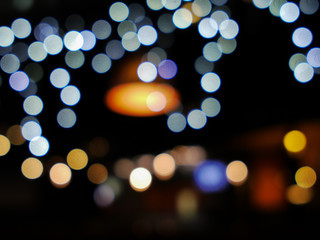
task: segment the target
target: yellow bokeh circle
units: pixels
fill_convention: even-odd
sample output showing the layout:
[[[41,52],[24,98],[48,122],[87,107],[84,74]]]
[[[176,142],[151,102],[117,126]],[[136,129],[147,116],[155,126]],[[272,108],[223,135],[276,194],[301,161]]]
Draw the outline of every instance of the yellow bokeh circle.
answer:
[[[315,184],[316,180],[316,174],[314,170],[310,167],[309,166],[305,166],[298,169],[295,175],[295,178],[297,185],[303,188],[309,188],[313,186]]]
[[[67,162],[70,168],[74,169],[75,170],[80,170],[86,167],[86,166],[88,162],[88,157],[85,151],[84,151],[80,149],[74,149],[70,151],[67,156]]]
[[[21,169],[22,173],[26,178],[30,179],[34,179],[38,178],[42,175],[43,171],[43,166],[41,162],[41,161],[36,158],[31,157],[26,159],[22,162]]]
[[[283,143],[288,152],[296,153],[301,152],[306,147],[307,141],[305,134],[302,132],[297,130],[293,130],[289,132],[284,136]]]

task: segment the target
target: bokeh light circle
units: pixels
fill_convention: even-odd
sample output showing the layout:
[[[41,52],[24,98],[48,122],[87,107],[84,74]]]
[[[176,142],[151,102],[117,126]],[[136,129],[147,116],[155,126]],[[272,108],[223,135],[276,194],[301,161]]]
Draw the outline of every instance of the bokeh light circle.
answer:
[[[178,68],[175,62],[171,60],[167,59],[165,59],[160,62],[158,66],[158,72],[161,77],[165,79],[170,79],[174,78],[177,73],[178,69]]]
[[[254,0],[252,1],[255,6],[260,9],[264,9],[269,7],[273,1],[274,0]]]
[[[81,48],[81,50],[85,51],[89,51],[89,50],[93,49],[96,44],[96,38],[95,34],[92,31],[86,30],[80,32],[83,37],[84,41],[83,44]]]
[[[223,190],[227,187],[228,183],[226,173],[226,166],[223,162],[216,160],[206,160],[198,165],[195,169],[194,172],[194,180],[197,186],[201,190],[206,193],[218,192]]]
[[[147,0],[146,2],[149,8],[154,11],[158,11],[162,9],[164,6],[162,2],[162,0]]]
[[[108,172],[106,167],[102,164],[98,163],[93,163],[88,169],[87,174],[89,181],[95,184],[100,184],[106,181],[106,180],[108,176]]]
[[[7,47],[11,45],[14,41],[15,35],[14,37],[14,32],[9,27],[5,26],[1,26],[0,29],[0,47]]]
[[[110,36],[112,29],[110,23],[105,20],[97,20],[92,26],[92,31],[97,39],[101,40],[105,40],[106,39]],[[95,40],[91,35],[91,42],[92,40],[95,44]],[[85,42],[84,43],[85,45]]]
[[[73,69],[77,69],[83,66],[83,65],[85,61],[85,56],[83,52],[79,50],[77,51],[68,51],[65,56],[65,62],[69,67]]]
[[[35,61],[36,62],[40,62],[44,60],[47,56],[47,51],[44,45],[41,41],[37,41],[30,44],[28,50],[28,54],[31,60]]]
[[[313,67],[310,64],[303,62],[297,65],[294,70],[294,76],[296,80],[302,83],[304,83],[308,82],[312,79],[314,75],[314,71]]]
[[[43,171],[43,166],[41,162],[41,161],[36,158],[28,158],[24,160],[21,166],[21,171],[24,176],[29,179],[36,179],[40,177],[42,175]]]
[[[11,28],[16,38],[23,39],[29,36],[32,30],[32,28],[30,22],[26,19],[22,18],[18,18],[13,21],[11,25]]]
[[[63,39],[64,44],[67,49],[71,51],[76,51],[82,48],[82,47],[84,43],[84,39],[81,33],[73,30],[74,31],[71,31],[67,32]]]
[[[230,54],[234,52],[237,46],[237,42],[235,38],[231,39],[226,39],[222,37],[219,37],[218,42],[218,44],[221,49],[222,53],[226,54]]]
[[[217,99],[212,97],[207,97],[209,98],[204,99],[202,103],[201,104],[201,110],[205,113],[207,117],[213,117],[217,116],[220,112],[221,108],[221,104],[220,103]]]
[[[211,14],[211,18],[215,20],[218,25],[219,27],[220,25],[223,21],[230,19],[229,18],[229,17],[227,13],[225,11],[221,10],[217,10],[215,11]]]
[[[11,145],[10,141],[6,136],[2,135],[0,135],[0,156],[5,156],[9,151],[11,147]]]
[[[68,108],[63,108],[65,109],[60,110],[57,115],[57,121],[60,126],[64,128],[71,128],[75,125],[77,118],[76,114],[75,113],[72,109]]]
[[[135,168],[130,174],[129,179],[130,186],[136,191],[141,192],[146,190],[150,187],[152,180],[152,176],[148,169],[141,167],[137,167],[139,168]]]
[[[173,15],[172,20],[174,24],[177,28],[184,29],[188,28],[192,23],[193,18],[192,15],[192,14],[188,9],[184,8],[179,8],[181,9],[176,10]]]
[[[49,173],[50,179],[55,186],[59,187],[63,187],[69,183],[71,179],[72,175],[71,170],[66,164],[62,163],[55,163],[50,169]]]
[[[166,107],[167,101],[166,96],[162,93],[158,91],[153,91],[147,96],[146,100],[146,104],[148,108],[152,111],[157,112],[161,111]]]
[[[219,28],[218,25],[214,19],[210,18],[203,18],[198,25],[198,30],[200,34],[203,38],[213,38],[217,33]]]
[[[41,128],[40,124],[34,121],[29,121],[23,124],[21,129],[22,135],[26,140],[31,141],[33,138],[41,136],[42,132],[42,128]]]
[[[86,152],[84,150],[76,148],[70,151],[67,156],[67,162],[70,168],[74,169],[75,170],[80,170],[86,167],[86,166],[88,162],[88,156]]]
[[[28,86],[30,82],[28,75],[24,72],[22,71],[18,71],[9,76],[9,83],[10,87],[16,91],[24,91]]]
[[[204,91],[211,93],[217,91],[220,87],[221,81],[219,75],[215,73],[211,72],[204,74],[201,79],[201,85]]]
[[[239,160],[237,160],[230,162],[227,166],[226,170],[226,174],[228,181],[232,184],[237,186],[243,184],[247,178],[248,174],[248,169],[245,163]]]
[[[175,29],[176,28],[172,21],[172,14],[166,13],[164,13],[158,18],[157,25],[160,31],[167,34],[172,33]]]
[[[295,22],[298,18],[300,14],[300,10],[296,3],[290,2],[286,2],[288,3],[283,4],[280,9],[280,18],[285,22],[290,23]]]
[[[289,202],[296,205],[300,205],[305,204],[311,201],[313,197],[313,193],[312,188],[303,188],[295,184],[293,184],[287,188],[286,195]]]
[[[161,0],[162,3],[164,8],[168,9],[169,10],[174,10],[178,8],[181,4],[182,0]]]
[[[179,113],[171,113],[167,120],[167,125],[170,130],[177,133],[183,131],[185,129],[187,122],[186,118],[183,114]]]
[[[67,86],[69,84],[70,80],[70,75],[68,71],[63,68],[55,68],[51,73],[49,78],[52,85],[57,88],[63,88]]]
[[[175,171],[176,167],[175,159],[169,154],[167,153],[162,153],[158,155],[153,159],[153,167],[155,175],[161,180],[166,180],[170,179],[173,175]]]
[[[109,9],[109,14],[112,20],[116,22],[121,22],[125,20],[129,15],[129,9],[126,4],[125,4],[121,2],[116,2],[112,4]]]
[[[62,90],[60,94],[60,97],[63,103],[69,106],[71,106],[75,105],[80,101],[81,95],[80,91],[79,90],[76,86],[70,85],[69,85],[62,89]]]
[[[308,188],[312,187],[315,183],[317,178],[316,173],[312,168],[308,166],[305,166],[300,168],[296,171],[295,178],[297,185],[303,188]]]
[[[217,61],[221,58],[222,54],[222,52],[219,46],[216,42],[208,42],[203,48],[203,55],[205,59],[211,62],[213,62]]]
[[[43,136],[39,136],[32,139],[29,143],[29,149],[31,153],[35,156],[42,156],[46,155],[49,150],[49,144],[48,140],[44,137]]]
[[[139,77],[141,81],[146,82],[151,82],[155,80],[157,76],[158,72],[156,67],[153,63],[149,62],[142,62],[138,67],[137,71],[138,77]]]
[[[110,206],[112,204],[116,197],[115,192],[112,187],[106,183],[104,184],[100,184],[94,191],[93,197],[96,205],[102,208]]]
[[[149,46],[155,43],[158,37],[158,34],[155,28],[149,25],[144,25],[146,26],[141,27],[138,32],[137,35],[140,42],[143,45]]]
[[[120,40],[112,40],[108,42],[105,49],[108,56],[113,60],[117,60],[121,59],[124,55],[125,54],[125,50],[122,45]]]
[[[105,54],[101,53],[96,55],[95,55],[92,60],[91,64],[94,71],[100,74],[105,73],[111,68],[112,63],[111,59]]]
[[[222,37],[224,37],[226,39],[231,39],[235,38],[238,34],[239,30],[239,26],[238,26],[237,22],[231,19],[228,19],[224,21],[219,25],[219,31]]]
[[[25,143],[25,140],[22,134],[22,129],[20,125],[19,124],[15,124],[8,128],[8,130],[6,132],[6,136],[10,141],[12,145],[19,146]]]
[[[286,133],[283,139],[283,143],[285,148],[290,152],[295,153],[301,152],[304,148],[305,149],[307,143],[307,139],[304,133],[298,130],[293,130],[287,133]]]
[[[304,48],[310,45],[313,39],[313,35],[311,31],[307,28],[303,27],[300,27],[295,30],[292,35],[292,40],[293,42],[297,47]]]
[[[211,11],[212,7],[212,3],[208,0],[195,0],[194,2],[193,0],[191,7],[193,14],[194,14],[198,17],[204,17],[208,15]]]
[[[312,48],[308,51],[307,56],[307,60],[310,65],[315,68],[316,68],[320,67],[320,48],[316,47],[314,48]]]
[[[134,52],[135,51],[139,48],[141,44],[136,33],[131,31],[130,31],[123,35],[121,42],[124,49],[130,52]]]
[[[187,121],[190,127],[194,129],[199,129],[203,128],[206,124],[207,122],[207,118],[204,112],[198,109],[195,109],[190,112],[189,113],[187,117]]]
[[[3,71],[9,74],[16,72],[20,67],[20,61],[18,57],[14,54],[7,54],[3,56],[0,61],[0,67],[2,70]]]
[[[45,38],[44,42],[45,50],[46,50],[48,54],[52,55],[56,55],[60,53],[62,51],[63,47],[63,41],[60,36],[56,35],[49,35],[49,36]]]
[[[41,113],[43,109],[43,102],[41,98],[35,95],[31,95],[24,100],[23,104],[23,108],[26,113],[30,115],[35,116]]]
[[[299,5],[301,12],[305,13],[303,14],[311,15],[315,13],[319,10],[319,0],[300,0]]]

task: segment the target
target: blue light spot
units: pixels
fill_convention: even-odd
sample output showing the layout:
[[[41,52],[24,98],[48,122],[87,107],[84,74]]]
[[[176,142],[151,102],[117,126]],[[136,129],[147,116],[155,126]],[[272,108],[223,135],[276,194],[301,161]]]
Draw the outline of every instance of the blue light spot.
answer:
[[[207,160],[197,166],[194,172],[194,179],[197,186],[204,192],[208,193],[217,192],[221,191],[226,188],[228,184],[226,174],[226,165],[223,163],[219,161],[213,160]]]
[[[171,60],[165,59],[166,60],[161,61],[158,66],[158,71],[160,76],[165,79],[172,79],[177,74],[177,70],[178,70],[177,66],[175,62]]]

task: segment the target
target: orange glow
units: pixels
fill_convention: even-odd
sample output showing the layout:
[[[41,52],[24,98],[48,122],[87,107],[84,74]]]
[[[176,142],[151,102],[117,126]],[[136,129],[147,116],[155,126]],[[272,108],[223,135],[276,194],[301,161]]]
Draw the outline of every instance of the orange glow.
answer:
[[[167,84],[155,83],[149,83],[137,82],[135,83],[124,83],[119,85],[112,88],[106,93],[105,98],[105,103],[108,108],[117,113],[132,116],[143,117],[160,115],[173,110],[178,107],[179,103],[179,95],[177,91],[171,86]],[[156,110],[149,106],[148,105],[148,96],[155,92],[162,94],[166,102],[164,107],[160,107],[153,101],[157,99],[153,99],[152,105]],[[162,102],[157,104],[163,104],[163,99],[159,98]]]
[[[286,191],[287,198],[290,203],[298,205],[305,204],[311,201],[313,196],[313,192],[311,188],[304,188],[297,185],[292,185],[287,188],[287,193]]]
[[[254,173],[251,179],[251,188],[252,186],[251,193],[252,201],[256,208],[269,211],[281,209],[284,205],[286,196],[285,195],[285,181],[283,173],[280,169],[280,166],[275,163],[264,163],[258,165],[252,172]]]

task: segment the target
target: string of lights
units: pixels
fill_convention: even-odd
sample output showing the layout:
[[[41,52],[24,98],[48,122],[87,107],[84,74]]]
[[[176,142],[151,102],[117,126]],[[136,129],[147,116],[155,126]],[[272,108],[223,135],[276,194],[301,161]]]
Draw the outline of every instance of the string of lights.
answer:
[[[14,145],[22,149],[27,145],[28,151],[20,165],[20,171],[27,181],[35,181],[47,176],[53,188],[62,189],[71,187],[73,178],[80,171],[94,187],[92,200],[99,209],[110,209],[122,196],[126,185],[138,193],[150,191],[154,182],[170,183],[178,175],[191,181],[195,188],[185,188],[177,193],[176,204],[178,215],[186,221],[196,218],[200,192],[207,196],[224,192],[227,188],[240,189],[251,177],[256,180],[252,187],[253,201],[257,208],[272,210],[280,208],[284,200],[294,205],[302,205],[311,202],[315,195],[313,188],[317,180],[316,165],[306,161],[294,168],[294,179],[288,186],[281,175],[276,180],[273,176],[279,172],[279,165],[271,163],[266,165],[257,163],[251,170],[246,161],[234,156],[227,162],[217,158],[212,159],[207,150],[200,145],[177,144],[170,148],[152,153],[145,153],[129,158],[124,154],[111,163],[104,163],[94,160],[105,159],[112,145],[106,137],[96,136],[83,140],[85,147],[66,141],[67,153],[63,155],[55,151],[55,141],[59,141],[48,125],[54,122],[55,126],[67,133],[82,122],[79,104],[86,101],[86,87],[75,78],[76,71],[84,71],[93,78],[106,78],[104,96],[99,96],[107,111],[125,116],[128,121],[133,118],[146,118],[166,116],[165,125],[170,136],[178,136],[190,130],[196,133],[206,130],[224,110],[218,96],[225,83],[224,73],[218,71],[226,56],[237,52],[238,38],[243,28],[233,16],[227,0],[146,0],[145,3],[118,1],[110,2],[105,19],[94,19],[89,28],[85,19],[79,14],[69,15],[64,25],[56,18],[46,15],[37,25],[32,25],[32,21],[21,17],[15,19],[10,26],[0,26],[0,85],[6,85],[20,98],[24,116],[18,123],[7,128],[0,136],[0,157],[6,156]],[[314,40],[315,32],[306,24],[299,24],[300,14],[310,15],[317,14],[319,7],[319,0],[300,0],[299,4],[285,0],[252,0],[252,4],[262,11],[269,10],[271,14],[290,26],[291,42],[299,53],[291,53],[288,65],[298,83],[306,86],[320,71],[320,49]],[[169,37],[178,32],[189,32],[200,45],[189,47],[195,49],[197,58],[184,60],[192,63],[198,88],[193,91],[201,92],[200,99],[195,99],[190,106],[186,104],[186,100],[178,87],[185,62],[179,62],[171,50],[172,44]],[[298,129],[282,129],[276,139],[287,155],[293,158],[301,158],[309,147],[313,135]],[[56,119],[46,119],[44,115],[52,116],[52,108]],[[17,8],[29,7],[16,1]],[[121,69],[117,68],[121,61],[126,62]],[[41,97],[40,91],[51,93]],[[51,99],[54,94],[59,96],[59,100]],[[264,185],[263,191],[256,186]]]
[[[236,37],[239,30],[237,22],[229,18],[228,14],[222,10],[212,11],[212,4],[208,1],[196,1],[192,3],[187,3],[181,6],[182,1],[168,1],[161,7],[173,12],[171,20],[165,15],[161,15],[158,21],[158,27],[166,33],[172,32],[176,29],[187,29],[194,23],[198,23],[198,32],[201,37],[210,40],[220,33],[221,37],[216,41],[210,41],[204,45],[201,59],[209,64],[219,60],[223,54],[230,54],[236,49]],[[97,40],[105,40],[110,36],[112,28],[109,22],[103,19],[95,21],[91,30],[84,30],[80,31],[70,30],[62,37],[58,34],[60,30],[58,21],[51,17],[45,17],[34,29],[34,36],[36,40],[27,47],[28,56],[33,62],[41,63],[50,55],[58,55],[65,47],[68,51],[65,56],[65,62],[70,69],[80,69],[86,59],[83,52],[93,50]],[[125,52],[136,52],[141,45],[148,46],[154,45],[158,37],[158,33],[151,20],[143,15],[144,9],[138,4],[127,5],[121,2],[114,2],[109,9],[109,16],[112,21],[119,23],[117,30],[120,40],[109,40],[106,46],[106,53],[99,53],[94,56],[91,62],[92,68],[96,73],[104,74],[111,69],[112,61],[122,58]],[[25,71],[19,70],[21,60],[14,54],[9,49],[16,39],[27,39],[32,34],[32,26],[27,19],[19,18],[13,21],[11,27],[2,26],[0,30],[2,38],[0,45],[10,51],[1,58],[1,70],[9,75],[9,81],[11,88],[18,92],[30,92],[23,102],[23,108],[28,115],[34,117],[40,114],[44,106],[43,102],[40,97],[34,94],[36,85],[30,84],[32,78]],[[61,90],[60,95],[61,100],[67,107],[60,110],[57,116],[57,122],[63,128],[72,128],[76,123],[76,114],[70,107],[74,106],[80,101],[81,95],[79,88],[74,85],[70,85],[71,78],[68,69],[57,67],[50,73],[50,81],[53,86]],[[186,117],[180,112],[174,112],[169,115],[167,123],[170,130],[174,132],[180,132],[187,126],[187,122],[192,129],[201,129],[207,124],[207,117],[217,116],[220,110],[220,103],[216,98],[208,97],[201,103],[201,109],[192,109]],[[153,82],[159,75],[162,79],[169,80],[175,77],[178,70],[177,63],[165,57],[167,55],[164,49],[154,48],[147,54],[156,56],[140,63],[136,71],[140,81],[148,83]],[[31,154],[37,157],[44,156],[48,153],[50,146],[48,139],[43,136],[41,125],[37,119],[32,118],[21,125],[23,136],[29,143],[29,149]],[[161,92],[159,87],[154,88],[158,91],[151,90],[142,104],[154,112],[162,111],[166,106],[169,99]],[[215,92],[219,89],[221,82],[219,75],[213,72],[205,70],[201,80],[201,86],[203,90],[209,93]],[[130,6],[133,12],[140,7],[142,15],[136,14],[130,18]],[[154,11],[161,10],[154,7],[155,2],[149,1],[147,6]],[[80,16],[73,14],[71,22],[78,22]],[[125,99],[124,105],[132,104],[133,99]],[[133,108],[132,116],[136,114],[137,109]],[[172,20],[170,30],[167,23]],[[155,51],[162,51],[162,56]],[[118,102],[111,98],[110,102]],[[166,16],[165,21],[161,20]],[[149,19],[144,23],[145,18]]]

